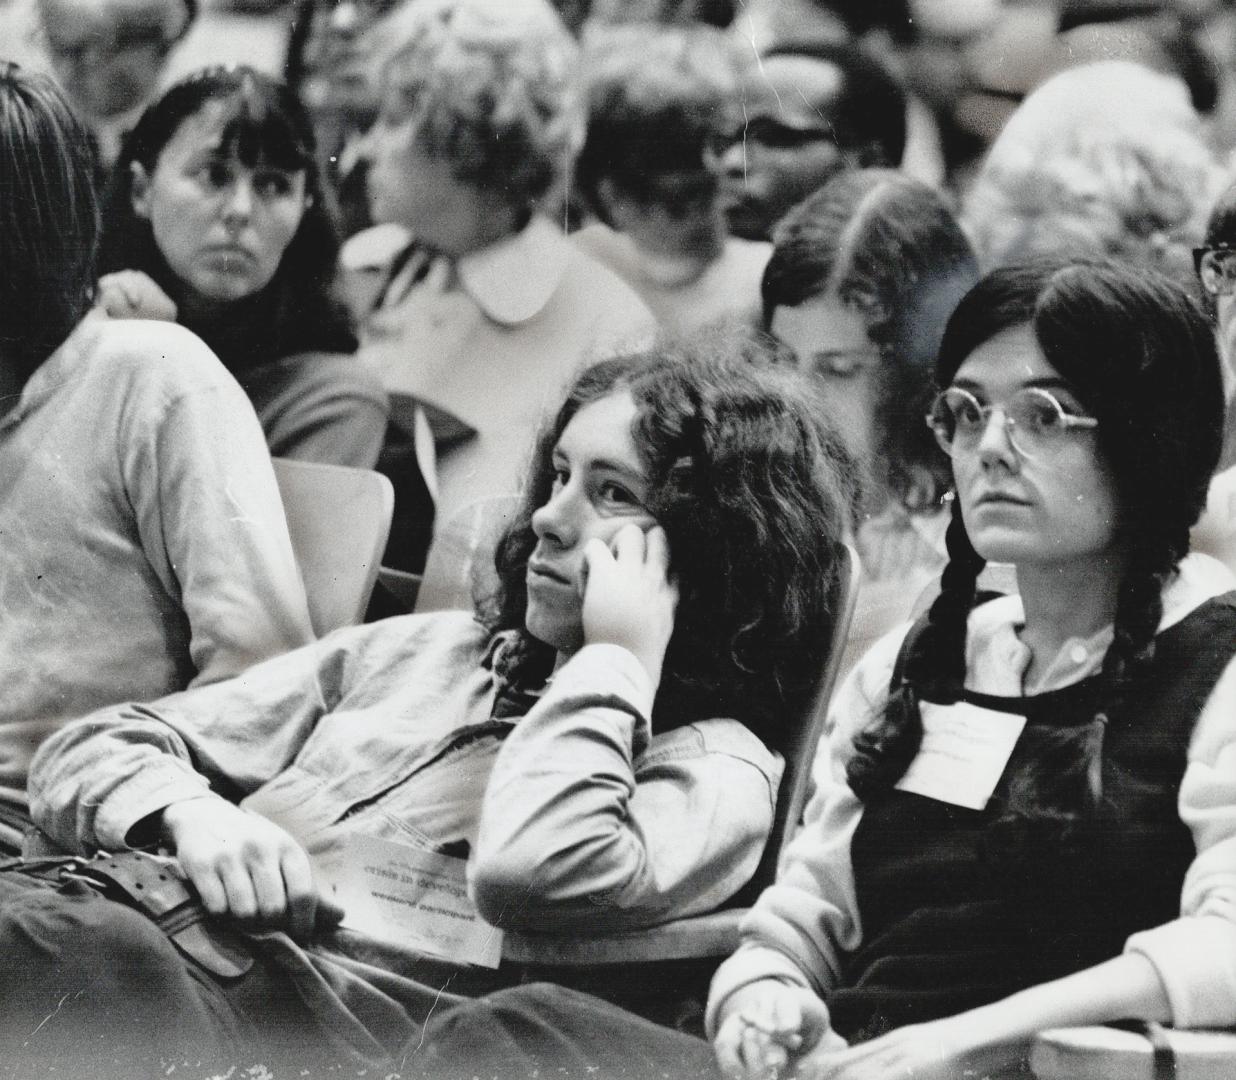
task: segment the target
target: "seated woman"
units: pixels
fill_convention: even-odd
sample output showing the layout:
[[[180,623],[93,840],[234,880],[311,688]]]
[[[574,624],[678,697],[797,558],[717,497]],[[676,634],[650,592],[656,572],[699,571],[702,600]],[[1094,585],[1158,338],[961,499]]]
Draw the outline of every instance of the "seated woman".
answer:
[[[828,601],[851,497],[833,434],[811,415],[795,374],[690,347],[615,358],[582,372],[539,446],[522,510],[497,552],[502,589],[474,615],[459,611],[395,618],[343,631],[212,688],[94,713],[46,745],[31,777],[36,818],[53,839],[78,851],[120,851],[164,838],[217,927],[289,930],[235,941],[245,972],[214,980],[181,958],[180,924],[161,926],[122,905],[44,888],[32,902],[29,874],[0,874],[0,1029],[23,1032],[56,1010],[40,1031],[39,1054],[87,1043],[126,1056],[160,1052],[229,1053],[229,1039],[302,1061],[380,1062],[413,1034],[426,1013],[462,991],[494,988],[503,973],[427,957],[400,976],[351,963],[313,923],[319,897],[313,870],[378,842],[468,857],[467,889],[480,914],[493,925],[574,934],[643,926],[714,907],[736,892],[755,871],[772,820],[784,745],[810,694],[829,642]],[[176,1026],[150,1025],[144,1006],[154,1000]]]
[[[729,237],[719,189],[719,151],[740,122],[737,68],[725,38],[716,30],[647,25],[615,28],[595,33],[584,55],[589,107],[587,137],[576,168],[576,186],[598,220],[572,236],[573,242],[613,270],[639,294],[662,326],[681,333],[719,320],[754,326],[758,323],[760,277],[772,248],[766,243]]]
[[[721,1073],[731,1077],[791,1076],[859,1080],[1024,1076],[1028,1043],[1043,1028],[1137,1018],[1190,1028],[1236,1024],[1236,579],[1218,563],[1187,548],[1220,447],[1221,393],[1213,339],[1196,302],[1164,276],[1109,264],[994,271],[961,301],[942,343],[932,426],[951,459],[956,492],[942,594],[913,630],[891,633],[872,650],[838,692],[832,741],[816,766],[817,791],[779,875],[745,921],[743,944],[714,977],[707,1016]],[[502,1077],[522,1077],[521,1060],[555,1077],[664,1075],[713,1075],[704,1043],[632,1021],[583,996],[538,989],[459,1009],[426,1032],[430,1076],[489,1075],[483,1066],[502,1058]],[[1015,563],[1021,595],[976,600],[975,577],[991,558]]]
[[[198,334],[216,353],[250,395],[273,455],[369,468],[376,462],[385,432],[388,405],[381,386],[352,355],[358,347],[345,308],[331,296],[338,247],[319,178],[312,133],[300,104],[284,86],[249,68],[207,68],[174,85],[144,111],[113,170],[104,211],[99,302],[112,316],[174,319]]]
[[[173,324],[114,321],[87,315],[94,278],[97,220],[88,138],[59,93],[47,79],[0,63],[0,299],[0,526],[4,568],[0,581],[0,813],[21,831],[28,765],[40,741],[66,720],[132,697],[151,698],[237,674],[253,663],[312,640],[308,611],[270,461],[251,407],[234,381],[200,340]],[[14,834],[0,830],[0,847],[12,846]]]
[[[1207,507],[1192,533],[1193,546],[1218,558],[1236,571],[1236,185],[1221,194],[1211,211],[1202,248],[1195,249],[1195,265],[1204,301],[1215,318],[1217,342],[1222,365],[1225,402],[1224,447],[1215,478],[1212,482]]]
[[[391,395],[393,426],[382,461],[396,488],[396,514],[385,564],[418,570],[434,510],[442,524],[479,499],[514,494],[540,418],[583,365],[649,341],[655,324],[643,303],[615,274],[569,243],[552,214],[584,132],[574,43],[546,0],[420,0],[398,8],[376,31],[386,46],[379,118],[368,139],[368,190],[377,230],[356,235],[344,247],[344,266],[359,280],[372,261],[379,267],[375,304],[353,295],[362,312],[362,353]],[[433,501],[416,489],[418,465]]]
[[[947,465],[921,421],[932,397],[932,366],[946,322],[961,295],[979,278],[974,256],[943,196],[925,185],[891,170],[869,169],[841,173],[792,210],[774,232],[774,251],[763,277],[764,326],[803,369],[812,375],[822,409],[839,425],[847,426],[852,441],[869,462],[870,478],[855,538],[863,574],[843,667],[847,671],[880,636],[910,616],[916,599],[936,580],[945,562],[944,535],[948,514],[943,498],[950,481]]]

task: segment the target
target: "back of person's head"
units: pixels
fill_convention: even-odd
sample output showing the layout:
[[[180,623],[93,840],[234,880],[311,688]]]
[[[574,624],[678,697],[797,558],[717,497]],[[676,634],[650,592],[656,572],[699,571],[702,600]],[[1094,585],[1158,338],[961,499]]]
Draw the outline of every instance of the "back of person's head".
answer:
[[[1220,177],[1197,115],[1180,80],[1126,61],[1108,61],[1068,69],[1050,78],[1023,102],[994,143],[967,196],[962,218],[985,268],[1042,257],[1117,257],[1162,270],[1184,281],[1192,274],[1189,249],[1197,243]]]
[[[960,303],[947,327],[939,356],[938,381],[946,387],[969,354],[1004,330],[1028,324],[1045,359],[1061,375],[1087,414],[1096,418],[1097,456],[1111,477],[1116,503],[1115,540],[1125,557],[1114,622],[1115,637],[1104,658],[1099,711],[1114,724],[1131,705],[1154,657],[1154,640],[1162,615],[1161,590],[1189,549],[1189,531],[1202,510],[1221,446],[1223,401],[1218,360],[1210,325],[1194,296],[1163,274],[1110,261],[1039,264],[1002,267],[988,274]],[[917,750],[921,732],[916,700],[956,701],[965,675],[966,621],[975,598],[975,582],[984,562],[970,543],[957,500],[947,538],[950,559],[942,578],[942,589],[905,663],[906,684],[892,698],[881,723],[859,736],[848,775],[852,787],[864,798],[895,783]],[[1091,725],[1065,739],[1053,766],[1034,775],[1024,790],[1013,790],[1005,816],[1007,823],[1053,820],[1067,831],[1093,809],[1101,792],[1095,789],[1101,734]]]
[[[487,190],[516,208],[531,208],[564,180],[584,135],[583,108],[576,72],[577,46],[547,0],[418,0],[402,5],[374,29],[383,46],[380,59],[384,95],[397,94],[416,122],[415,139],[424,153],[450,164],[452,176]]]
[[[852,460],[838,437],[812,406],[804,379],[795,372],[748,355],[720,334],[671,344],[601,362],[581,373],[538,443],[521,510],[497,550],[500,589],[486,609],[490,629],[522,629],[526,604],[525,569],[537,539],[530,526],[533,512],[548,501],[555,480],[552,449],[573,416],[590,403],[627,390],[639,410],[633,434],[650,478],[646,508],[666,533],[679,600],[654,713],[655,731],[715,715],[739,718],[774,749],[784,748],[821,668],[830,637],[829,598],[838,573],[838,546],[850,524],[854,500]],[[528,670],[547,672],[553,652],[524,633],[522,647]]]
[[[1169,0],[1062,0],[1057,25],[1059,37],[1073,63],[1099,59],[1130,59],[1181,78],[1188,89],[1193,106],[1200,112],[1210,113],[1218,103],[1222,73],[1211,50],[1202,46],[1195,34],[1196,15],[1185,10],[1193,5],[1176,4]]]
[[[198,0],[37,0],[43,38],[56,76],[78,111],[97,121],[118,115],[139,106],[152,93],[173,46],[184,37],[198,12]]]
[[[24,71],[16,65],[0,62],[0,362],[24,380],[62,343],[87,310],[94,284],[98,218],[93,182],[94,161],[87,135],[63,96],[48,77]]]
[[[270,359],[300,351],[353,349],[355,342],[339,307],[330,300],[339,243],[331,216],[329,199],[318,168],[313,131],[302,105],[287,86],[246,66],[205,68],[172,85],[145,110],[125,141],[107,185],[100,264],[103,273],[132,268],[147,273],[171,296],[181,291],[159,245],[149,216],[137,213],[134,188],[138,175],[153,177],[165,148],[187,120],[212,105],[222,111],[219,156],[233,156],[247,168],[269,167],[305,175],[305,211],[274,276],[262,293],[263,323],[272,337],[260,343],[263,350],[273,350]]]
[[[911,509],[935,507],[950,483],[949,469],[921,420],[934,389],[933,366],[944,327],[958,300],[978,279],[978,264],[944,196],[925,184],[890,169],[868,169],[840,173],[791,211],[774,230],[774,250],[765,270],[762,285],[765,329],[770,328],[777,307],[795,307],[815,296],[832,295],[860,314],[881,355],[875,425],[880,454],[871,466],[887,491]]]
[[[586,42],[583,60],[588,107],[587,138],[576,165],[575,181],[594,211],[605,221],[604,202],[597,197],[598,184],[607,178],[624,194],[645,203],[657,203],[662,195],[657,181],[668,174],[694,174],[696,187],[702,196],[716,190],[715,157],[720,141],[732,129],[737,113],[737,71],[724,37],[715,30],[630,24],[594,32]]]
[[[904,88],[883,65],[861,48],[849,42],[800,42],[786,41],[778,43],[764,52],[761,60],[765,61],[780,57],[796,57],[815,60],[835,67],[841,72],[843,83],[840,95],[829,105],[828,120],[836,143],[851,159],[853,163],[862,166],[898,166],[905,150],[907,101]]]

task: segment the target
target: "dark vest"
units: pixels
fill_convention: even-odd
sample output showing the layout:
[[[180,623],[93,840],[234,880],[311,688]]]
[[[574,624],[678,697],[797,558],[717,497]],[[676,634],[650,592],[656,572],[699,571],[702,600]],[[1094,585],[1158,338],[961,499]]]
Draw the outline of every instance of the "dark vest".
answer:
[[[868,802],[851,846],[864,943],[848,958],[839,987],[828,998],[834,1026],[848,1039],[870,1038],[894,1027],[951,1015],[1117,956],[1131,934],[1178,918],[1182,881],[1195,853],[1191,835],[1178,817],[1177,800],[1193,728],[1220,675],[1236,651],[1236,592],[1207,602],[1157,637],[1152,671],[1135,703],[1107,723],[1102,760],[1103,805],[1073,845],[1063,846],[1051,828],[1011,845],[992,828],[1004,811],[1010,789],[1034,762],[1050,767],[1053,744],[1066,729],[1090,724],[1098,713],[1102,679],[1096,676],[1053,692],[1008,699],[964,691],[963,701],[1028,717],[1026,726],[986,808],[979,812],[899,790]]]

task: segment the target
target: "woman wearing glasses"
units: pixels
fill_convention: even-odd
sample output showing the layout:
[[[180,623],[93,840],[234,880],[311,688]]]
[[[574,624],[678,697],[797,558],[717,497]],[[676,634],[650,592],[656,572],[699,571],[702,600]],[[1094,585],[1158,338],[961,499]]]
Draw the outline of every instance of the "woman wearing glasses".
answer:
[[[1203,301],[1214,318],[1226,406],[1223,447],[1217,472],[1211,484],[1206,510],[1192,532],[1193,547],[1215,556],[1232,568],[1236,568],[1236,437],[1236,417],[1233,412],[1236,395],[1236,184],[1220,195],[1211,211],[1205,233],[1204,246],[1194,249],[1194,266],[1203,294]]]
[[[781,873],[745,920],[743,945],[715,976],[706,1018],[722,1073],[747,1079],[792,1075],[820,1080],[959,1080],[962,1076],[1023,1077],[1028,1043],[1040,1029],[1133,1017],[1182,1027],[1229,1026],[1236,1018],[1236,580],[1211,558],[1189,554],[1189,528],[1198,516],[1220,445],[1220,376],[1207,321],[1184,291],[1153,272],[1087,265],[995,270],[962,299],[942,343],[931,428],[951,459],[956,491],[941,595],[924,618],[878,643],[837,693],[830,744],[816,767],[817,792]],[[577,1066],[602,1058],[600,1031],[618,1032],[627,1075],[679,1058],[674,1075],[705,1075],[706,1052],[685,1038],[618,1022],[612,1012],[540,989],[490,1003],[483,1017],[448,1016],[435,1036],[444,1059],[469,1037]],[[1015,563],[1021,596],[976,598],[975,579],[988,559]],[[536,1020],[549,1015],[557,1043],[538,1040]]]

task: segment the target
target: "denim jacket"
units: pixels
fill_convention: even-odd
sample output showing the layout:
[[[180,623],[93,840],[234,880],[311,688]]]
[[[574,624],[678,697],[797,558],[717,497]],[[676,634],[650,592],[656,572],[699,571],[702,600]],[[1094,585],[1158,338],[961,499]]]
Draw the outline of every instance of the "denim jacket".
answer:
[[[211,791],[279,823],[313,852],[359,833],[404,843],[451,842],[452,835],[431,835],[436,822],[449,821],[469,844],[469,884],[482,915],[503,926],[556,931],[641,926],[716,907],[753,874],[771,823],[782,762],[742,725],[730,719],[706,720],[654,735],[649,720],[654,689],[638,659],[617,645],[587,645],[558,670],[530,712],[510,726],[492,718],[495,684],[485,632],[468,613],[448,612],[398,618],[343,630],[222,683],[180,693],[152,703],[111,706],[66,726],[44,745],[32,767],[30,789],[34,819],[58,842],[75,849],[121,849],[142,839],[135,826],[172,803]],[[467,754],[468,769],[433,768],[471,736],[494,736],[492,754]],[[457,778],[453,811],[450,778]]]

